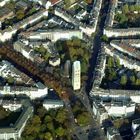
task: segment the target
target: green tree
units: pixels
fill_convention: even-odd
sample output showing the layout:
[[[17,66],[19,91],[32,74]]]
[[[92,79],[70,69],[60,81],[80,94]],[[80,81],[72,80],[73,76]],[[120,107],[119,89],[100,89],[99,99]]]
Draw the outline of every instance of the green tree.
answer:
[[[53,140],[53,137],[51,133],[49,132],[48,132],[44,134],[44,139],[47,140]]]
[[[129,10],[128,4],[125,4],[122,9],[122,11],[125,15],[126,14],[130,11]]]
[[[121,69],[120,60],[118,57],[116,60],[116,65],[119,69],[120,67]]]
[[[67,113],[65,109],[61,109],[59,110],[58,111],[56,117],[56,121],[60,123],[63,123],[67,118]]]
[[[124,14],[117,13],[115,17],[115,18],[119,23],[120,24],[124,26],[125,26],[125,22],[126,24],[128,20],[128,17]]]
[[[84,112],[80,114],[78,114],[77,119],[77,123],[81,126],[85,126],[89,124],[90,124],[91,120],[91,117],[89,113],[88,112]]]
[[[111,81],[117,78],[117,74],[114,69],[109,69],[108,79]]]
[[[124,86],[125,84],[126,86],[127,81],[127,77],[128,76],[125,75],[121,76],[120,83],[120,84]]]
[[[134,84],[135,86],[136,80],[135,76],[130,76],[130,80],[133,86]]]
[[[65,129],[62,127],[58,127],[55,131],[57,136],[60,137],[64,136],[65,134]]]
[[[140,79],[136,79],[136,86],[140,86]]]
[[[48,122],[46,125],[47,129],[48,128],[52,133],[54,129],[54,125],[53,122]]]
[[[23,19],[25,15],[24,14],[24,10],[21,9],[17,11],[16,14],[17,19],[19,20]]]
[[[88,69],[88,66],[85,60],[83,60],[81,64],[81,71],[82,73],[86,73]]]
[[[107,42],[109,41],[108,37],[106,35],[102,35],[101,38],[102,41]]]
[[[53,119],[52,118],[50,115],[46,115],[44,119],[44,123],[52,122]]]
[[[129,8],[130,11],[133,12],[135,11],[135,9],[134,5],[130,5]]]
[[[7,79],[7,81],[9,84],[13,84],[15,80],[12,76],[9,76]]]
[[[110,68],[114,66],[114,61],[112,57],[109,57],[108,59],[107,66]]]
[[[46,133],[47,126],[46,128],[46,124],[42,124],[40,128],[40,132],[44,133],[45,131]]]
[[[32,124],[35,125],[40,125],[41,123],[40,117],[37,115],[35,115],[32,120]]]
[[[6,109],[1,106],[0,107],[0,119],[4,119],[8,116],[10,115],[10,111],[8,110],[7,112]]]
[[[44,117],[46,113],[46,109],[43,107],[39,107],[37,110],[37,115],[41,118],[43,118]]]

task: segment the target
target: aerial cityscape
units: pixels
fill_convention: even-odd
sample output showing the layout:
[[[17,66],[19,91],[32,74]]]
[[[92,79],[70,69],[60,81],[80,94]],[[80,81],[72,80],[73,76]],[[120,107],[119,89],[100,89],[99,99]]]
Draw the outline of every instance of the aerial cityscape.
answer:
[[[0,140],[140,140],[140,0],[0,0]]]

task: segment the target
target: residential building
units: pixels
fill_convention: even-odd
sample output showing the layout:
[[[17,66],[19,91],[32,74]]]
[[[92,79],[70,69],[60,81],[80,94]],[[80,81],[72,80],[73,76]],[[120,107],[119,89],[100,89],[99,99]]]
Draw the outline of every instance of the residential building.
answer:
[[[39,30],[35,32],[26,32],[23,34],[22,35],[22,36],[31,40],[44,40],[48,39],[52,41],[53,42],[55,42],[60,39],[72,39],[74,37],[78,37],[76,38],[82,39],[83,37],[83,33],[79,30],[56,30],[52,31],[51,29],[51,31],[47,30]]]
[[[49,64],[55,67],[55,66],[59,66],[61,62],[61,59],[58,57],[53,57],[55,58],[50,58],[49,60]]]
[[[134,135],[136,135],[140,130],[140,119],[136,119],[132,121],[132,127],[131,128]]]
[[[64,0],[64,1],[67,6],[68,7],[69,7],[73,4],[79,0]]]
[[[17,1],[16,6],[18,8],[22,8],[24,11],[27,10],[28,6],[28,3],[24,1],[20,0],[21,1]]]
[[[6,19],[12,18],[14,16],[14,12],[9,9],[9,8],[4,7],[0,9],[0,22],[2,22]]]
[[[34,81],[28,76],[24,73],[18,70],[16,67],[6,60],[2,60],[0,63],[0,76],[6,79],[12,78],[14,81],[14,83],[19,83],[17,84],[21,83],[20,84],[24,83],[22,84],[28,84],[28,85],[32,84],[30,85],[34,84]]]
[[[15,42],[14,45],[14,49],[18,52],[22,54],[22,55],[28,59],[29,59],[34,62],[38,65],[42,64],[42,63],[46,61],[42,58],[41,57],[39,53],[35,53],[34,49],[32,48],[34,48],[33,45],[29,44],[31,45],[28,45],[24,42],[20,40],[19,40]]]
[[[109,127],[107,130],[107,139],[110,140],[122,140],[122,139],[118,130],[112,126],[113,127]]]
[[[16,32],[21,29],[25,29],[28,25],[31,26],[36,23],[38,22],[44,17],[48,16],[48,10],[47,12],[45,8],[45,10],[43,9],[40,10],[36,13],[30,16],[15,24],[12,25],[14,26],[10,26],[10,27],[3,30],[1,30],[0,35],[0,41],[5,42],[7,40],[11,39]],[[3,14],[2,15],[3,17]]]
[[[128,55],[137,59],[140,60],[140,54],[139,47],[140,43],[138,39],[136,40],[126,39],[128,40],[112,40],[110,43],[111,46],[120,51],[123,53],[128,54]]]
[[[11,0],[0,0],[0,7],[3,7],[6,3],[10,1]]]
[[[107,112],[103,106],[101,105],[100,101],[96,100],[94,100],[93,103],[93,112],[100,124],[102,125],[103,122],[109,118],[107,117],[109,117]]]
[[[13,101],[13,99],[9,100],[4,99],[0,99],[0,105],[7,110],[13,111],[17,111],[17,110],[21,109],[22,105],[22,104],[18,99],[17,101],[15,97]]]
[[[0,140],[7,140],[12,139],[17,140],[21,138],[21,135],[28,120],[33,114],[33,108],[31,104],[28,100],[24,100],[23,102],[22,100],[22,108],[23,108],[21,113],[17,120],[16,121],[13,125],[9,125],[8,127],[1,127],[0,130]]]
[[[32,99],[40,98],[44,98],[48,93],[48,88],[44,85],[41,83],[39,82],[35,84],[37,85],[33,87],[23,86],[6,86],[8,85],[4,86],[1,86],[0,89],[0,94],[1,96],[6,95],[17,95],[21,96],[25,95],[30,97]]]
[[[128,55],[126,53],[122,52],[115,48],[110,47],[112,46],[107,45],[106,47],[105,45],[105,52],[109,55],[113,57],[115,57],[119,59],[120,61],[120,65],[124,65],[126,67],[130,69],[135,69],[136,71],[140,71],[140,60],[139,62],[136,58],[132,57],[132,55],[134,55],[136,56],[134,57],[138,57],[140,56],[136,55],[136,53],[135,54],[132,52],[130,57],[130,54],[129,56],[128,58]],[[129,54],[131,53],[129,51]]]
[[[64,106],[64,104],[62,100],[56,100],[46,99],[45,101],[44,99],[43,106],[44,106],[46,110],[59,108]]]
[[[116,100],[112,101],[109,103],[102,103],[108,113],[109,116],[118,117],[128,117],[132,116],[135,112],[135,107],[136,107],[135,103],[134,103],[130,101],[131,102],[127,101],[114,101]]]
[[[81,66],[80,61],[75,61],[74,63],[73,61],[72,72],[72,81],[73,89],[75,90],[79,90],[81,86]]]

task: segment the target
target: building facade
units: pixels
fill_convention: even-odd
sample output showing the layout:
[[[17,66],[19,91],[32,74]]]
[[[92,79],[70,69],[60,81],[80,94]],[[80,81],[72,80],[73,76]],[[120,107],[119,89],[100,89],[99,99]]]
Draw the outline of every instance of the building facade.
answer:
[[[44,106],[46,110],[59,108],[64,106],[64,105],[63,101],[59,100],[45,100],[43,103],[43,108]]]
[[[75,90],[79,90],[81,86],[81,66],[80,61],[76,61],[73,63],[72,70],[72,81],[73,89]]]

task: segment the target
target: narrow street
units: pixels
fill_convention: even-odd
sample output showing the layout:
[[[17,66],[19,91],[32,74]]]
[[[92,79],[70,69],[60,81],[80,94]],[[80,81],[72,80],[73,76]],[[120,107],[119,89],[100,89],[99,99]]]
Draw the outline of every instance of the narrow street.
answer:
[[[88,79],[84,88],[83,86],[81,90],[80,91],[80,92],[74,94],[80,99],[80,100],[84,105],[89,113],[93,116],[93,119],[89,128],[88,139],[89,140],[96,140],[96,139],[100,140],[104,140],[107,138],[104,136],[104,132],[103,132],[98,124],[98,121],[97,123],[95,118],[94,120],[94,117],[92,109],[90,102],[90,99],[88,94],[90,91],[92,87],[93,78],[93,74],[96,64],[98,53],[100,52],[101,46],[101,37],[103,34],[104,27],[107,13],[108,12],[109,4],[109,0],[103,0],[102,7],[100,13],[98,24],[96,31],[96,33],[93,42],[93,51],[92,56],[90,60],[90,65],[88,73]]]
[[[104,27],[107,14],[109,6],[109,0],[103,0],[102,5],[101,11],[100,12],[99,19],[97,27],[95,36],[93,42],[93,51],[92,56],[90,60],[90,65],[88,73],[88,79],[86,85],[86,92],[89,93],[92,87],[93,77],[93,73],[96,65],[97,57],[101,47],[101,37],[103,34]]]

